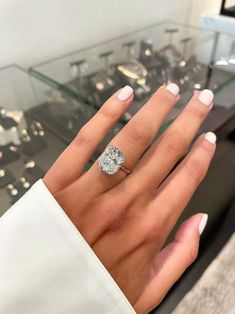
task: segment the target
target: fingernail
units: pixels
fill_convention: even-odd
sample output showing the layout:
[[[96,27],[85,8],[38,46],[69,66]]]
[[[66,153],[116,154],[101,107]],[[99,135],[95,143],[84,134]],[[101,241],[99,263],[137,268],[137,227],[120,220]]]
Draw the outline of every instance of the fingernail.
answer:
[[[207,132],[205,135],[205,139],[211,143],[211,144],[215,144],[216,140],[217,139],[215,134],[212,132]]]
[[[179,93],[179,88],[175,83],[171,83],[167,85],[166,89],[170,92],[175,96],[177,96]]]
[[[126,101],[133,93],[133,89],[129,86],[128,85],[124,87],[119,91],[119,92],[117,96],[118,100],[122,101]]]
[[[208,214],[203,214],[203,215],[199,224],[199,234],[201,235],[203,232],[206,226],[208,219]]]
[[[213,92],[211,90],[207,89],[206,89],[202,91],[201,91],[198,99],[205,105],[208,106],[212,103],[214,96]]]

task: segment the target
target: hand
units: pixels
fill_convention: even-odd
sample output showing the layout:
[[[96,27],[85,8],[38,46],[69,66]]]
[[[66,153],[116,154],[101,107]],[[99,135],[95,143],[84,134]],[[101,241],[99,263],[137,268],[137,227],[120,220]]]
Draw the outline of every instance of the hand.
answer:
[[[171,173],[173,167],[189,146],[196,132],[212,107],[213,93],[207,90],[195,93],[183,111],[159,138],[155,144],[146,151],[166,117],[180,98],[178,88],[174,83],[159,88],[141,109],[113,139],[110,144],[119,148],[126,156],[125,166],[132,170],[130,176],[120,169],[115,175],[104,174],[96,161],[87,173],[83,173],[83,169],[97,146],[116,122],[121,117],[133,100],[133,92],[130,87],[126,87],[114,94],[102,107],[98,112],[81,130],[75,139],[61,155],[45,176],[44,181],[55,198],[81,233],[117,283],[138,313],[146,313],[159,304],[170,288],[197,256],[200,235],[206,222],[207,216],[202,214],[194,215],[181,226],[173,242],[163,248],[164,242],[207,171],[215,150],[215,135],[211,133],[201,135],[188,154]]]

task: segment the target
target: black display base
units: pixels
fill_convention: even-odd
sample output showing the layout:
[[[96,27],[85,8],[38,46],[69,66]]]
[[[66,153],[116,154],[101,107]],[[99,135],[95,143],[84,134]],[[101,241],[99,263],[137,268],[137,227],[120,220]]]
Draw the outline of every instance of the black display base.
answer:
[[[23,153],[28,156],[34,156],[39,153],[46,148],[46,144],[44,140],[40,138],[35,138],[37,137],[33,138],[32,138],[30,142],[26,142],[22,143],[20,148]]]
[[[15,177],[14,176],[9,170],[5,169],[4,168],[5,174],[3,177],[0,177],[0,187],[1,189],[7,187],[7,185],[13,183],[15,181]]]
[[[10,149],[11,145],[10,144],[5,146],[0,146],[0,151],[2,152],[1,165],[7,165],[19,159],[20,157],[19,150],[18,152],[19,147],[14,145],[11,146],[16,148],[18,150],[14,151]]]
[[[0,125],[6,130],[8,130],[12,128],[13,127],[17,127],[17,124],[14,119],[7,117],[0,117]]]
[[[44,177],[45,173],[45,172],[40,166],[36,165],[34,166],[36,167],[25,169],[25,170],[23,174],[23,175],[27,181],[28,181],[32,184],[33,184],[38,180]]]

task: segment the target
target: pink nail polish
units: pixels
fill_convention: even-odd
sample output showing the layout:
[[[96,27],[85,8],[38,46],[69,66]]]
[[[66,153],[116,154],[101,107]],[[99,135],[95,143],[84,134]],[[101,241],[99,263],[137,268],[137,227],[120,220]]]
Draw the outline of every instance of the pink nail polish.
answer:
[[[117,96],[118,100],[122,101],[126,101],[133,93],[133,89],[129,86],[128,85],[124,87],[119,91],[119,92]]]
[[[202,91],[201,91],[198,99],[205,105],[208,106],[212,103],[214,96],[213,92],[211,90],[207,89],[206,89]]]
[[[179,93],[179,88],[175,83],[171,83],[167,85],[166,89],[170,92],[175,96],[177,96]]]

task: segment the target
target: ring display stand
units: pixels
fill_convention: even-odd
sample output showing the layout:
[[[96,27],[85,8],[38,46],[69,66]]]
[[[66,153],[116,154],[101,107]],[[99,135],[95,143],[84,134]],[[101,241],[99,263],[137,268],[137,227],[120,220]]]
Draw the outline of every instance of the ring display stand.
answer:
[[[233,49],[235,37],[214,31],[177,23],[165,22],[138,30],[132,33],[124,35],[85,49],[33,66],[29,71],[32,75],[57,85],[60,92],[66,91],[67,99],[71,98],[81,102],[77,112],[78,119],[76,124],[68,113],[68,101],[58,96],[56,101],[60,103],[59,109],[60,115],[47,113],[47,109],[38,107],[33,113],[35,117],[41,121],[48,121],[50,128],[65,141],[69,142],[77,132],[83,122],[83,115],[91,117],[101,106],[107,98],[124,85],[130,85],[134,90],[135,96],[134,101],[120,121],[119,130],[123,127],[144,104],[160,85],[173,81],[179,85],[181,98],[174,110],[167,118],[160,132],[166,128],[175,118],[179,114],[194,91],[209,88],[214,91],[216,107],[226,103],[232,107],[235,103],[220,90],[235,82],[235,70]],[[76,130],[70,127],[74,124],[79,126]],[[61,124],[61,120],[65,121],[62,128]]]

